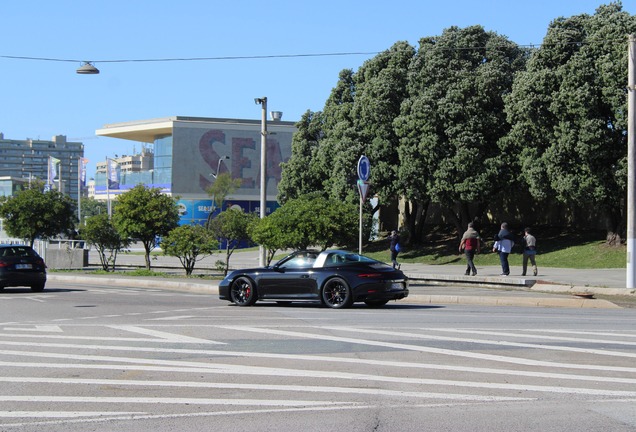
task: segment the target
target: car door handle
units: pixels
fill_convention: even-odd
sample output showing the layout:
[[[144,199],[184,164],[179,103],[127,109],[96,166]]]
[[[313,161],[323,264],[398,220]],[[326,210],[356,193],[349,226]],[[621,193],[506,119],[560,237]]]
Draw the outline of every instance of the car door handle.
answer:
[[[303,278],[308,278],[311,276],[307,275],[301,275],[301,278],[305,279]]]

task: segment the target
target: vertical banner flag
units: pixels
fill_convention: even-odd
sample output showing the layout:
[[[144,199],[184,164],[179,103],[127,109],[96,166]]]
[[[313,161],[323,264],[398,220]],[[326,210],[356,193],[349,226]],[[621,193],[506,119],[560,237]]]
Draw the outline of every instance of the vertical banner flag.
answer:
[[[107,173],[108,185],[109,189],[119,189],[119,184],[120,180],[119,175],[117,168],[118,163],[115,160],[108,158],[107,163]]]
[[[47,185],[48,184],[49,184],[53,185],[58,176],[58,170],[57,168],[60,162],[60,160],[49,155],[48,160]]]
[[[79,157],[79,166],[78,173],[80,181],[81,186],[85,188],[86,182],[86,165],[89,160],[82,157]]]

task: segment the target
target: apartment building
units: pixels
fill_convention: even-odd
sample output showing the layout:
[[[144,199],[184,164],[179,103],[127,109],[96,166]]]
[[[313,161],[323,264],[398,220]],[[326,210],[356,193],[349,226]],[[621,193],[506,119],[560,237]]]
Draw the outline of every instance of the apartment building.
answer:
[[[3,183],[2,194],[6,195],[12,194],[30,181],[38,179],[42,181],[47,181],[48,157],[52,156],[60,160],[61,172],[61,191],[74,199],[78,199],[78,172],[79,158],[84,156],[84,145],[80,142],[71,142],[63,135],[54,136],[51,140],[30,139],[20,140],[5,139],[4,134],[0,132],[0,177]]]

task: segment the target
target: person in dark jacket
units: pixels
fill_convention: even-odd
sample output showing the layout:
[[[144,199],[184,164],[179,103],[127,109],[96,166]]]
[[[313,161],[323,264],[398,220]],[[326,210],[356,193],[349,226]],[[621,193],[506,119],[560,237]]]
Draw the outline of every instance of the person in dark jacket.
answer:
[[[393,264],[393,268],[399,270],[401,266],[397,261],[397,256],[399,252],[396,250],[396,246],[399,242],[399,236],[396,231],[392,231],[388,238],[390,241],[391,260]]]
[[[474,228],[473,224],[472,222],[468,224],[468,228],[462,237],[459,249],[460,253],[464,248],[464,252],[467,260],[467,268],[465,275],[470,275],[472,270],[472,276],[476,276],[477,271],[473,261],[475,253],[480,253],[480,243],[482,239],[479,234]]]

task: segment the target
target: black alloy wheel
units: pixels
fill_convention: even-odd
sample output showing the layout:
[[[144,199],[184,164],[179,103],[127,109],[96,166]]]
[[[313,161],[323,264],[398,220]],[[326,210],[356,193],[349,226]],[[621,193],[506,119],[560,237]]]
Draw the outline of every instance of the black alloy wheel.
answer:
[[[38,285],[33,285],[30,287],[33,292],[40,292],[44,290],[45,284],[36,284]]]
[[[345,308],[350,307],[353,303],[353,295],[347,283],[344,279],[336,277],[327,281],[322,291],[322,297],[325,304],[332,308]]]
[[[239,306],[249,306],[253,305],[256,301],[256,290],[253,281],[246,277],[238,277],[232,284],[230,293],[232,301]]]

